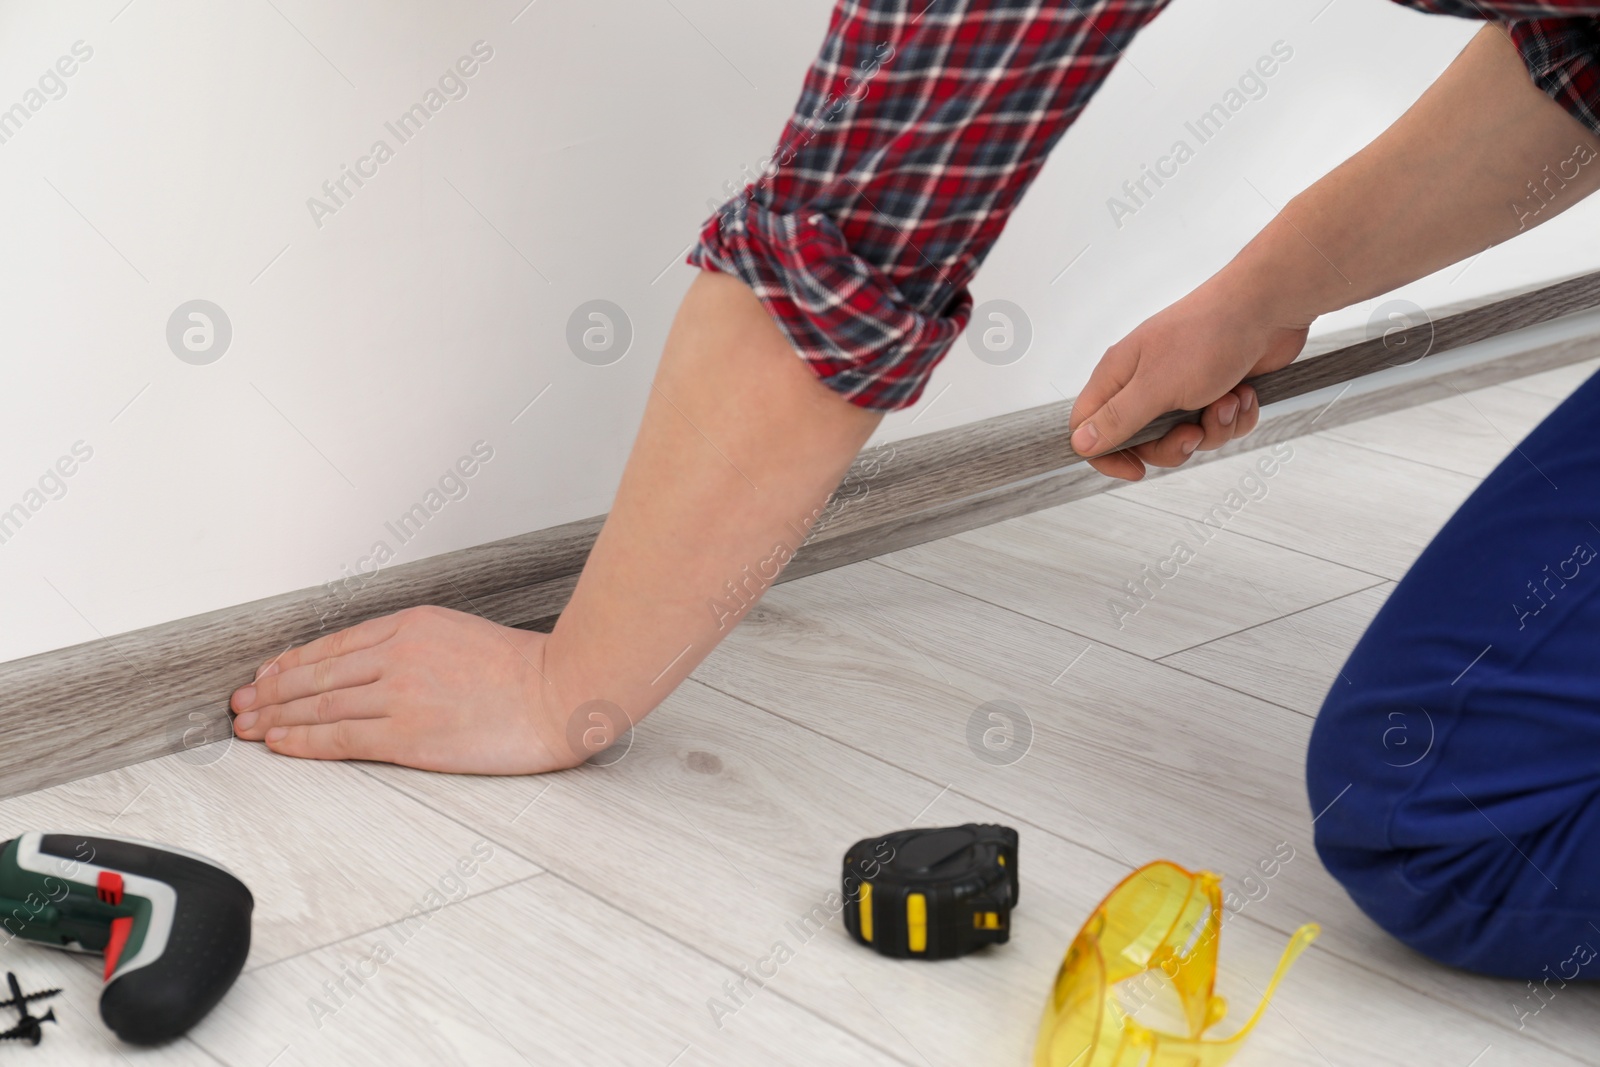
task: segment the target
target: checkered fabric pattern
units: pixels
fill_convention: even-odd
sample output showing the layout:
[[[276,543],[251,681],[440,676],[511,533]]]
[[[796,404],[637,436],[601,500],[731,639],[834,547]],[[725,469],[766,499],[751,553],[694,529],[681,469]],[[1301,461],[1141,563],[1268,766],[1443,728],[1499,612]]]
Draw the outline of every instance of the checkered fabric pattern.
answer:
[[[1395,0],[1405,6],[1428,12],[1502,23],[1519,50],[1535,84],[1593,132],[1600,134],[1600,4],[1592,0],[1542,0],[1538,2],[1518,2],[1514,0]]]
[[[749,285],[820,380],[858,406],[887,412],[919,400],[931,372],[966,326],[973,307],[968,286],[1051,150],[1091,98],[1137,32],[1163,9],[1169,0],[837,0],[824,42],[778,144],[749,181],[710,216],[687,260],[692,265],[737,276]],[[1599,3],[1397,0],[1425,11],[1504,21],[1541,87],[1591,128],[1600,130]]]

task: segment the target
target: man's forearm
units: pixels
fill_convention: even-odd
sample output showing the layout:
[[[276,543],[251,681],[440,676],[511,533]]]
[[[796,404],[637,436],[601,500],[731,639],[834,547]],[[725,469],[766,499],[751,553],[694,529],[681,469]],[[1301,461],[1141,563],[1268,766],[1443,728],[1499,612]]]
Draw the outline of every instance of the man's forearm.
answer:
[[[1292,200],[1218,277],[1248,299],[1265,299],[1268,314],[1288,320],[1283,325],[1306,325],[1316,316],[1383,293],[1473,255],[1552,218],[1600,187],[1600,141],[1532,83],[1516,48],[1498,27],[1486,26],[1412,108],[1366,148]]]
[[[566,713],[594,698],[615,702],[636,722],[665,697],[721,640],[794,552],[882,415],[851,404],[817,380],[743,281],[706,271],[695,279],[674,321],[616,500],[545,651],[545,671]]]

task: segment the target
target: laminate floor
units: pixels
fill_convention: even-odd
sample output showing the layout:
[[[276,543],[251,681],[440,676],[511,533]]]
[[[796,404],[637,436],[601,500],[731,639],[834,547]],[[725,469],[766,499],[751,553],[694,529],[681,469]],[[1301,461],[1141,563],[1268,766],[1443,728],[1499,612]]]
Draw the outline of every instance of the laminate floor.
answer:
[[[383,766],[296,763],[232,741],[0,802],[0,828],[68,829],[164,839],[217,857],[251,884],[258,902],[253,952],[238,986],[185,1040],[154,1051],[118,1045],[98,1023],[95,962],[16,943],[0,946],[0,968],[65,990],[41,1048],[0,1045],[0,1062],[47,1064],[622,1064],[663,1067],[727,1064],[1024,1065],[1059,956],[1089,909],[1130,868],[1159,856],[1240,876],[1275,854],[1292,858],[1244,892],[1252,898],[1223,934],[1223,991],[1241,1013],[1254,1003],[1289,932],[1310,918],[1324,926],[1235,1063],[1249,1065],[1600,1065],[1600,989],[1568,987],[1518,1029],[1523,986],[1444,970],[1398,946],[1364,918],[1317,862],[1301,770],[1313,715],[1348,651],[1416,553],[1472,487],[1583,376],[1564,369],[1153,478],[1148,482],[779,586],[635,735],[621,760],[536,779],[444,777]],[[871,832],[995,820],[1020,829],[1023,893],[1010,945],[939,965],[889,962],[855,946],[829,904],[844,848]],[[971,726],[1008,722],[1000,748],[973,747]],[[1166,562],[1185,538],[1193,550],[1180,567]]]

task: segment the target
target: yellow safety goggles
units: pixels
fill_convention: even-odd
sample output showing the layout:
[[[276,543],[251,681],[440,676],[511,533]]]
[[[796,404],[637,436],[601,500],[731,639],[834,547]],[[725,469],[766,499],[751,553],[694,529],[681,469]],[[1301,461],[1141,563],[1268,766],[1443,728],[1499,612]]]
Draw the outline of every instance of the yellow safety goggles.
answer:
[[[1227,1001],[1214,993],[1222,912],[1221,877],[1209,871],[1194,873],[1167,861],[1157,861],[1134,872],[1121,882],[1093,912],[1068,949],[1044,1012],[1034,1054],[1034,1067],[1219,1067],[1235,1053],[1263,1014],[1286,970],[1321,931],[1315,922],[1301,926],[1290,940],[1254,1014],[1235,1034],[1222,1039],[1202,1039],[1202,1034],[1226,1016]],[[1116,984],[1146,974],[1146,984],[1161,982],[1148,972],[1160,969],[1181,1003],[1189,1032],[1184,1036],[1154,1031],[1140,1024],[1123,1005]]]

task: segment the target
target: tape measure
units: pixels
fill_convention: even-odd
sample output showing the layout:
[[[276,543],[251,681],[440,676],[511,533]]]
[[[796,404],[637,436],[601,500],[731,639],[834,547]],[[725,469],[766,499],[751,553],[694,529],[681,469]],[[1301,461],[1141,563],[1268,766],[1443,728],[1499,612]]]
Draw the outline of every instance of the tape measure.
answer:
[[[905,830],[857,842],[845,853],[843,876],[845,926],[854,939],[883,955],[897,958],[944,959],[959,957],[984,946],[1009,941],[1010,914],[1019,899],[1017,831],[1000,825],[967,824],[953,827]]]

